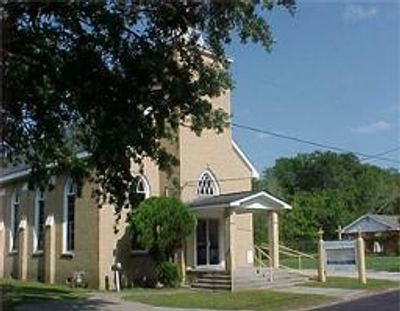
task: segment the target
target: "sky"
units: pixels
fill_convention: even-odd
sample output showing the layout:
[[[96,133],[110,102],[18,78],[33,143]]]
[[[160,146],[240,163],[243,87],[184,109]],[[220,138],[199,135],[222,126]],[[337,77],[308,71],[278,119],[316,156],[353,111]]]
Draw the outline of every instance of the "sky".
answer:
[[[262,47],[252,44],[244,45],[234,42],[227,50],[233,61],[231,69],[235,85],[232,94],[232,104],[233,122],[284,134],[367,154],[378,154],[400,146],[400,1],[395,0],[374,2],[370,1],[349,2],[339,1],[297,1],[297,11],[294,17],[282,9],[276,9],[267,15],[276,42],[271,53],[267,53]],[[234,138],[260,172],[274,165],[276,159],[314,151],[315,147],[242,129],[234,128]],[[393,167],[399,169],[399,164],[378,160],[370,160],[366,162],[386,168]],[[400,161],[400,150],[383,156]]]

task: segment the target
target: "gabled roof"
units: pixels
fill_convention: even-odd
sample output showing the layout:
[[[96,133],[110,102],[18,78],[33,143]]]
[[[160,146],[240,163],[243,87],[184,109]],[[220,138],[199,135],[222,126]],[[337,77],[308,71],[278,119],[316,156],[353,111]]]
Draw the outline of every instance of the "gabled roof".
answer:
[[[11,165],[7,167],[0,167],[0,185],[14,180],[28,176],[30,174],[31,170],[28,164],[24,163],[21,163],[17,165]],[[83,158],[88,157],[89,153],[85,151],[80,151],[75,155],[79,158]]]
[[[227,208],[233,208],[255,210],[276,210],[293,209],[290,205],[282,200],[265,191],[260,191],[256,192],[250,191],[245,191],[243,192],[239,192],[223,194],[218,196],[202,197],[189,202],[189,207],[196,209]]]
[[[381,225],[387,229],[381,231],[400,231],[400,215],[395,215],[373,214],[367,214],[360,217],[354,221],[350,224],[343,228],[343,232],[346,233],[350,233],[357,232],[358,228],[357,224],[361,224],[362,222],[370,219]],[[376,230],[372,230],[370,231],[363,231],[366,232],[377,232]]]

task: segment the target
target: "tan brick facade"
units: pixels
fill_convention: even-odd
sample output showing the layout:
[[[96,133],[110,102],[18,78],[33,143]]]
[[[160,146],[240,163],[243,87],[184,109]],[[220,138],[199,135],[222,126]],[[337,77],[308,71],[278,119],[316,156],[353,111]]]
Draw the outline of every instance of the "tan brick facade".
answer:
[[[0,277],[17,277],[24,272],[29,280],[46,280],[50,282],[52,273],[48,270],[54,269],[54,283],[64,284],[75,272],[85,271],[90,288],[114,288],[114,273],[111,266],[118,261],[122,264],[122,284],[130,285],[136,280],[154,271],[154,266],[150,258],[145,254],[132,253],[130,237],[125,230],[126,225],[123,217],[117,234],[114,233],[115,217],[113,207],[105,205],[99,208],[92,197],[92,192],[95,185],[88,183],[84,184],[81,197],[76,198],[75,207],[75,250],[71,253],[63,254],[63,224],[64,186],[68,176],[61,176],[56,178],[54,191],[45,192],[45,217],[54,216],[54,227],[50,233],[50,226],[45,227],[45,252],[34,252],[33,245],[35,192],[27,190],[24,178],[0,184],[1,197],[0,220],[4,222],[4,230],[0,230],[0,242],[5,241],[0,247]],[[252,172],[245,160],[235,150],[232,144],[231,129],[227,128],[224,133],[218,135],[211,131],[206,131],[199,137],[186,128],[180,127],[178,133],[177,141],[167,148],[179,158],[179,165],[174,168],[171,176],[165,175],[151,160],[146,160],[143,174],[148,184],[151,196],[170,195],[179,195],[183,201],[189,201],[196,198],[197,181],[202,173],[207,170],[215,176],[220,194],[251,190]],[[225,267],[247,265],[246,258],[242,255],[229,256],[229,252],[236,249],[252,250],[253,246],[252,213],[233,214],[228,211],[223,211],[213,215],[199,215],[199,217],[214,217],[220,221],[224,260]],[[26,216],[26,258],[21,258],[20,244],[17,251],[10,251],[11,213],[12,196],[15,190],[20,192],[20,204],[18,219]],[[194,234],[187,239],[185,258],[187,266],[195,266]],[[230,113],[230,91],[214,101],[216,107],[221,107]],[[21,271],[19,262],[26,260],[26,271]],[[133,173],[138,173],[133,166]],[[54,238],[49,240],[48,236]]]

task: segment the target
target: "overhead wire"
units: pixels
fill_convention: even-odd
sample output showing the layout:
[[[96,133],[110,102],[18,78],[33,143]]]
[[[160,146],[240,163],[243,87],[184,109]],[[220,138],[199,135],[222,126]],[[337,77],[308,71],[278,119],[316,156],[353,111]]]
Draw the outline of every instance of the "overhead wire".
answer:
[[[314,146],[321,148],[340,152],[351,153],[360,156],[364,158],[364,160],[369,159],[375,159],[379,160],[393,163],[400,164],[400,160],[391,159],[381,156],[395,151],[400,148],[400,146],[384,152],[376,154],[368,154],[363,152],[355,151],[336,146],[318,142],[290,135],[280,133],[273,131],[262,129],[247,125],[240,124],[232,121],[231,125],[234,127],[262,134],[264,134],[280,138]]]

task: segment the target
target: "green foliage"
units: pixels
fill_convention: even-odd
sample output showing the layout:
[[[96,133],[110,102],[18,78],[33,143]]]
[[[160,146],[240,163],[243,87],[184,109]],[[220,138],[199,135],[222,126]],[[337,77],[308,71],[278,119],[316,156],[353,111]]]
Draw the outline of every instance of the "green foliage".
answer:
[[[158,279],[164,286],[169,287],[177,287],[179,286],[182,279],[181,275],[180,270],[177,264],[172,262],[166,261],[164,261],[159,264],[156,269],[156,274],[157,272]]]
[[[132,232],[138,238],[138,242],[142,245],[149,248],[151,254],[156,261],[160,262],[171,259],[176,250],[182,246],[182,241],[193,231],[195,223],[195,215],[179,199],[171,197],[152,197],[142,202],[137,209],[131,216],[129,220],[130,225],[129,227]]]
[[[144,157],[149,157],[166,171],[177,162],[161,142],[176,139],[176,128],[183,123],[198,134],[205,128],[222,132],[229,117],[226,112],[212,107],[211,100],[227,91],[232,85],[225,48],[235,32],[243,43],[250,41],[261,44],[268,52],[271,48],[273,40],[266,17],[268,11],[275,6],[281,6],[294,13],[294,0],[264,1],[49,1],[8,1],[2,4],[2,52],[1,65],[5,95],[2,101],[2,144],[19,156],[11,158],[13,162],[26,162],[32,168],[31,182],[43,187],[52,174],[71,172],[76,179],[94,172],[93,179],[102,186],[96,194],[101,199],[107,198],[116,208],[116,212],[135,204],[128,195],[135,186],[134,178],[130,173],[131,161],[141,164]],[[77,158],[77,150],[86,150],[91,157]],[[207,51],[200,43],[204,39]],[[58,165],[48,167],[49,162]]]
[[[400,174],[397,170],[384,169],[367,164],[362,164],[353,154],[339,154],[331,152],[315,152],[310,154],[300,154],[295,157],[278,159],[273,167],[265,170],[262,179],[255,185],[258,189],[266,190],[284,198],[293,205],[293,210],[283,214],[281,224],[281,236],[285,243],[293,247],[304,249],[312,249],[319,228],[323,229],[327,238],[337,237],[336,230],[339,224],[343,227],[365,213],[375,213],[400,214]],[[256,234],[260,231],[256,229]],[[261,238],[256,236],[256,240]]]

